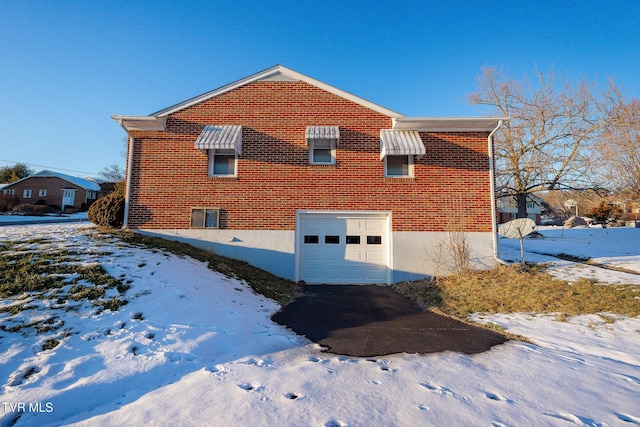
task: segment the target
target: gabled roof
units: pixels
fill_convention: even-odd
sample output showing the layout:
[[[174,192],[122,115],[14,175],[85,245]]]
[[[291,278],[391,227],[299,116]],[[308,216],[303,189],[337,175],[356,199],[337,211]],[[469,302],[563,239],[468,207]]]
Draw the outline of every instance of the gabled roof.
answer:
[[[458,117],[442,118],[420,117],[406,117],[399,113],[339,89],[280,65],[277,65],[205,93],[189,99],[146,116],[123,116],[115,115],[111,117],[120,124],[126,132],[135,130],[164,131],[166,126],[167,117],[174,113],[231,91],[242,86],[258,81],[302,81],[392,118],[394,130],[408,130],[434,132],[446,132],[450,131],[467,132],[492,131],[503,122],[508,121],[507,117]]]
[[[163,117],[171,114],[175,112],[218,96],[242,86],[261,80],[280,81],[302,81],[376,111],[391,117],[404,117],[401,114],[339,89],[280,65],[277,65],[249,76],[208,92],[167,108],[151,114],[153,116]]]
[[[96,182],[91,180],[72,176],[60,173],[47,170],[43,170],[34,174],[33,174],[14,182],[8,185],[13,185],[15,184],[31,178],[38,177],[44,178],[51,177],[55,177],[66,181],[82,188],[86,190],[95,191],[100,191],[101,189],[100,185]]]
[[[133,130],[164,130],[167,116],[171,114],[221,95],[240,87],[258,81],[302,81],[385,115],[392,118],[405,117],[401,114],[386,108],[345,91],[339,89],[280,65],[277,65],[205,93],[179,103],[146,116],[122,116],[116,115],[112,116],[126,131]]]

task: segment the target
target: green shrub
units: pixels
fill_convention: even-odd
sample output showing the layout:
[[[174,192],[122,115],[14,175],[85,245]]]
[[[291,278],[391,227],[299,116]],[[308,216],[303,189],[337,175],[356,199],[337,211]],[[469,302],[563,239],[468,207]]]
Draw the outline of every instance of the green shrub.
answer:
[[[119,228],[123,225],[125,200],[123,195],[119,192],[114,192],[92,203],[88,211],[88,219],[97,225],[115,228]]]

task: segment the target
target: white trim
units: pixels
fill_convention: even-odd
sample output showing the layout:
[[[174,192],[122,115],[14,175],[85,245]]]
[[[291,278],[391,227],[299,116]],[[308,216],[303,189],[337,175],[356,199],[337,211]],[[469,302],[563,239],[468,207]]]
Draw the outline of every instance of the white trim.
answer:
[[[395,130],[411,130],[429,132],[490,132],[509,119],[508,117],[413,117],[397,117],[392,120],[393,123],[392,128]]]
[[[114,115],[110,117],[121,125],[120,126],[127,132],[139,130],[146,131],[162,131],[166,130],[167,117],[145,116],[124,116]]]

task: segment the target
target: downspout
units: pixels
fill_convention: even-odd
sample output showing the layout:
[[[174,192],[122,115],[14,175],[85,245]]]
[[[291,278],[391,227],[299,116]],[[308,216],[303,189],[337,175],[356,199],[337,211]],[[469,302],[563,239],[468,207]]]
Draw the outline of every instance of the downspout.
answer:
[[[129,207],[130,203],[131,180],[132,172],[133,155],[134,145],[134,137],[130,135],[128,137],[128,151],[127,164],[126,179],[125,198],[125,202],[123,224],[124,229],[128,228]]]
[[[493,255],[494,260],[503,265],[507,265],[508,263],[500,258],[499,253],[497,222],[497,211],[496,202],[495,185],[494,156],[493,135],[503,124],[503,120],[499,120],[497,126],[488,136],[488,147],[489,169],[490,184],[491,204],[492,233]]]

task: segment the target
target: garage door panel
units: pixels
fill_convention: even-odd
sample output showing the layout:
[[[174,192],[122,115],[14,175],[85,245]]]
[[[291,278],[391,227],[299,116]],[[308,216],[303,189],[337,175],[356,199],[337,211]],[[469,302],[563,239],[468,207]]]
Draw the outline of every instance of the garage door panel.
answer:
[[[326,214],[316,213],[308,215],[300,214],[297,231],[300,238],[298,261],[299,279],[309,283],[387,283],[388,261],[387,234],[388,220],[383,216],[389,214],[358,214],[357,218],[350,218],[351,212]]]

